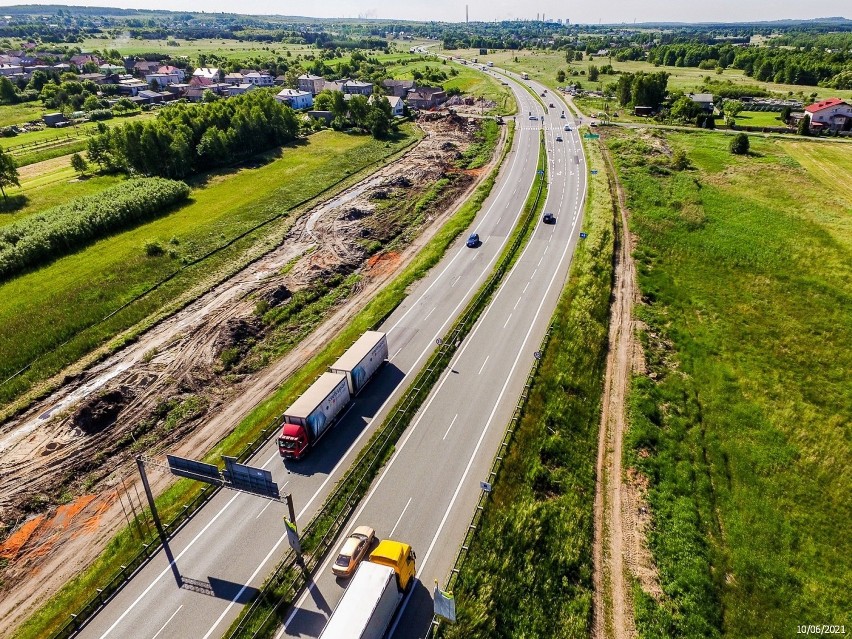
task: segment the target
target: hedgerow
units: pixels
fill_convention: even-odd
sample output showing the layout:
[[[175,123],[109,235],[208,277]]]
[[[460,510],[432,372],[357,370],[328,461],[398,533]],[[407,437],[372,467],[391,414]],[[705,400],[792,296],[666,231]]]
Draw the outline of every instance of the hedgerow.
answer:
[[[0,228],[0,279],[5,279],[33,266],[37,266],[78,249],[84,244],[125,226],[157,216],[170,206],[187,198],[190,190],[186,183],[160,178],[145,178],[127,181],[107,189],[98,194],[79,198]]]

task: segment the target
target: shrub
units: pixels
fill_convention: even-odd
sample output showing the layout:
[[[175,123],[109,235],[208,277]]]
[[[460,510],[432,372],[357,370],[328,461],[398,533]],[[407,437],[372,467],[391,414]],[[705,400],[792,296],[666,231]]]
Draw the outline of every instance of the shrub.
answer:
[[[107,189],[96,195],[82,197],[33,215],[0,228],[0,279],[14,275],[30,267],[37,266],[78,249],[86,243],[130,224],[137,223],[159,215],[170,206],[187,198],[190,189],[185,183],[159,178],[144,178],[125,182]]]
[[[747,154],[749,150],[749,137],[744,133],[739,133],[732,138],[730,145],[730,149],[731,153],[739,155]]]
[[[147,256],[151,257],[155,257],[162,256],[165,252],[164,248],[160,242],[156,240],[147,240],[144,245],[144,249]]]

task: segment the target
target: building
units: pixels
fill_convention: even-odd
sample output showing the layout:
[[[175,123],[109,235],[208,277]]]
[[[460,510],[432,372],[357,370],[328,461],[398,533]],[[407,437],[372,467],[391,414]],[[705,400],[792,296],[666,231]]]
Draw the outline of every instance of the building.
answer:
[[[820,129],[836,131],[849,131],[852,127],[852,106],[839,98],[830,98],[815,103],[805,107],[805,111],[810,117],[812,129]]]
[[[690,93],[689,95],[690,99],[701,107],[703,112],[709,113],[713,113],[714,107],[714,98],[713,94],[701,93],[703,94],[694,94]]]
[[[401,117],[404,113],[404,103],[401,98],[394,96],[384,96],[388,101],[391,107],[391,112],[394,117]],[[383,97],[377,94],[375,94],[369,98],[369,102],[373,103],[376,98]]]
[[[224,82],[230,85],[236,86],[244,83],[243,74],[238,72],[232,72],[224,75]]]
[[[194,87],[208,87],[216,83],[215,80],[204,76],[194,75],[193,76],[188,83]]]
[[[99,71],[106,76],[115,75],[124,75],[126,72],[125,66],[117,65],[106,63],[99,66]]]
[[[155,73],[145,74],[145,82],[150,86],[153,82],[159,87],[163,87],[180,82],[181,80],[177,74]]]
[[[373,94],[373,84],[354,80],[347,80],[343,85],[342,89],[344,93],[352,95],[360,95],[369,96]]]
[[[145,104],[160,103],[165,100],[165,96],[161,93],[156,91],[146,90],[142,90],[138,92],[138,97],[143,99]]]
[[[441,87],[420,87],[418,88],[409,90],[405,101],[410,107],[423,110],[435,108],[447,99],[446,93]]]
[[[243,75],[243,82],[251,84],[260,87],[269,87],[274,86],[274,78],[270,75],[254,71]]]
[[[325,88],[325,80],[319,76],[309,74],[305,74],[298,77],[297,82],[298,88],[299,90],[309,92],[313,95],[315,95],[320,92]]]
[[[120,88],[119,92],[125,95],[133,96],[134,97],[138,95],[139,91],[148,89],[149,85],[144,81],[136,79],[131,79],[127,80],[120,80],[118,84]]]
[[[57,112],[43,115],[43,120],[48,127],[56,127],[57,125],[66,121],[66,118],[64,114]]]
[[[284,88],[274,97],[279,101],[287,104],[297,110],[313,107],[313,96],[310,92],[294,89]]]
[[[87,73],[78,75],[78,80],[81,82],[87,81],[91,81],[97,84],[102,84],[106,83],[106,76],[101,73]]]
[[[0,76],[9,76],[21,74],[24,72],[24,68],[19,64],[0,64]]]
[[[98,67],[105,62],[99,57],[95,55],[91,54],[78,54],[73,56],[72,56],[69,62],[79,68],[90,62],[95,63]]]
[[[218,82],[219,78],[219,68],[214,68],[201,67],[196,69],[193,73],[193,78],[199,77],[208,79],[214,82]]]
[[[169,65],[164,65],[157,68],[157,73],[172,75],[176,76],[178,78],[177,82],[183,82],[185,78],[185,74],[184,70],[178,67],[173,66]]]
[[[409,90],[415,88],[415,82],[412,80],[383,80],[382,85],[388,93],[390,95],[400,98],[404,98],[407,94]]]
[[[230,96],[241,95],[249,91],[256,89],[257,87],[256,85],[248,83],[240,83],[242,84],[230,85],[229,83],[228,95]]]
[[[141,60],[133,63],[131,70],[134,74],[141,76],[151,73],[155,73],[159,69],[160,65],[157,61],[151,61]]]

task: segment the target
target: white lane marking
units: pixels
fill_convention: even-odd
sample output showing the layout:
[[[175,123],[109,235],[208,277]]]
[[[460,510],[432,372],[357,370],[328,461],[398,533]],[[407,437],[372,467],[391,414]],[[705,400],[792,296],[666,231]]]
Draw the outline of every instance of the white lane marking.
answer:
[[[538,266],[540,266],[544,258],[544,255],[542,255],[537,265]]]
[[[507,375],[504,383],[483,430],[450,502],[432,541],[421,563],[419,569],[422,575],[430,556],[447,520],[460,491],[466,480],[475,458],[511,380],[511,375]],[[560,262],[555,269],[533,318],[513,364],[509,370],[514,371],[521,357],[557,275],[571,245],[570,241],[565,246]],[[576,225],[576,223],[572,228],[572,236]]]
[[[512,316],[512,313],[510,313],[505,323],[504,324],[503,328],[505,328],[508,324]]]
[[[442,437],[442,441],[445,440],[450,431],[454,424],[458,416],[458,414],[456,414],[450,424],[443,438]]]
[[[180,611],[185,605],[181,605],[169,618],[152,638],[152,639],[156,639],[163,631],[170,622]]]
[[[388,536],[389,538],[393,538],[394,533],[396,529],[401,521],[403,517],[413,498],[409,498],[409,499],[392,530],[390,532]]]
[[[520,296],[518,300],[513,307],[513,310],[515,310],[520,302],[523,298],[523,296]]]
[[[398,354],[402,351],[403,347],[400,347],[393,355],[390,359],[389,361],[393,360]]]
[[[429,313],[423,318],[423,322],[424,321],[435,311],[437,307],[433,307],[433,309],[429,311]]]
[[[263,464],[262,468],[266,469],[265,468],[275,460],[275,459],[280,457],[280,453],[276,451],[270,458],[267,462]]]
[[[526,291],[531,282],[529,280],[522,291],[522,296]]]
[[[481,367],[479,370],[478,375],[480,375],[485,367],[486,364],[490,356],[491,355],[487,355],[486,358]]]
[[[100,639],[107,637],[116,627],[138,604],[151,590],[160,580],[163,576],[172,571],[172,565],[182,558],[196,542],[218,519],[225,511],[242,493],[236,493],[189,543],[185,549],[164,569],[159,574],[139,596],[130,604],[113,624],[101,635]]]

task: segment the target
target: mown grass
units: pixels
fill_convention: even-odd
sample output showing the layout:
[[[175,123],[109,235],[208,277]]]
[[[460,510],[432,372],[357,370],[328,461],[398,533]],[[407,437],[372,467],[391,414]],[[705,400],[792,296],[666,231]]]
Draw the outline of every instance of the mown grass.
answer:
[[[365,331],[379,325],[404,299],[410,286],[425,275],[438,262],[452,242],[469,226],[493,187],[497,174],[496,170],[479,185],[473,195],[418,254],[409,266],[356,315],[344,329],[314,358],[283,383],[276,392],[258,406],[203,458],[208,462],[220,464],[222,455],[237,455],[258,439],[264,431],[271,426],[289,404],[352,343]],[[21,639],[30,639],[46,636],[65,621],[69,610],[79,609],[97,588],[117,572],[116,567],[127,563],[139,550],[139,539],[128,526],[114,537],[96,562],[66,585],[26,622],[18,632]],[[157,506],[162,519],[169,522],[203,489],[198,482],[180,480],[157,498]],[[506,144],[501,161],[509,151],[511,144]]]
[[[742,111],[734,119],[738,126],[774,127],[783,127],[787,124],[779,119],[780,112],[760,112]]]
[[[183,270],[175,278],[105,321],[104,317],[181,268],[182,264],[201,257],[257,224],[280,213],[403,147],[412,139],[410,129],[394,143],[381,142],[368,138],[325,132],[312,136],[303,146],[283,149],[279,159],[269,155],[267,165],[204,176],[195,182],[191,203],[167,216],[103,240],[78,253],[63,258],[35,272],[28,273],[0,286],[0,379],[5,379],[30,362],[35,362],[27,372],[0,386],[0,401],[7,403],[30,387],[176,299],[188,289],[221,269],[228,269],[256,244],[275,229],[266,228],[241,240],[199,264]],[[147,241],[171,242],[171,250],[158,257],[147,256],[143,247]]]
[[[4,225],[45,209],[62,204],[74,198],[96,193],[125,179],[123,175],[89,175],[81,179],[71,167],[69,162],[65,164],[32,176],[22,177],[20,187],[6,187],[9,200],[6,204],[0,199],[0,226]]]
[[[0,127],[4,127],[36,120],[40,120],[43,114],[48,112],[39,100],[34,102],[28,102],[11,105],[4,105],[0,106]]]
[[[852,98],[852,90],[843,90],[814,86],[778,84],[769,82],[759,82],[747,76],[741,70],[727,69],[719,76],[714,71],[685,67],[656,66],[644,61],[619,61],[605,57],[573,61],[569,63],[565,61],[565,52],[528,50],[518,51],[500,51],[484,56],[478,55],[478,48],[444,52],[451,55],[469,58],[476,56],[480,63],[492,61],[498,66],[520,73],[528,71],[530,78],[549,83],[555,83],[557,71],[562,70],[568,74],[565,84],[577,80],[586,90],[594,90],[616,81],[618,75],[600,75],[598,82],[593,83],[588,80],[588,70],[591,65],[599,67],[610,63],[615,71],[635,73],[640,71],[647,73],[665,71],[670,74],[669,88],[686,92],[695,90],[702,85],[707,77],[714,81],[730,81],[736,85],[753,85],[772,92],[809,95],[815,91],[819,99],[830,97]],[[575,70],[583,75],[571,76],[570,72]]]
[[[588,637],[592,611],[592,555],[595,466],[602,380],[605,364],[614,236],[612,201],[599,148],[591,143],[587,147],[589,166],[601,171],[590,178],[584,230],[590,235],[575,251],[568,281],[553,316],[550,338],[493,491],[453,590],[458,608],[458,624],[442,626],[441,635],[448,638],[553,637]]]
[[[849,191],[829,187],[852,181],[849,146],[780,141],[751,135],[751,155],[734,157],[727,151],[728,136],[655,132],[656,141],[685,150],[694,168],[680,172],[661,170],[645,132],[613,131],[615,153],[631,210],[631,229],[639,241],[634,254],[644,302],[636,312],[646,327],[642,334],[649,374],[636,376],[632,386],[626,463],[647,475],[653,524],[649,540],[664,594],[658,601],[635,586],[637,624],[643,637],[794,637],[798,624],[849,623],[848,581],[852,570],[850,475],[846,471],[850,454],[852,335],[852,198]]]

